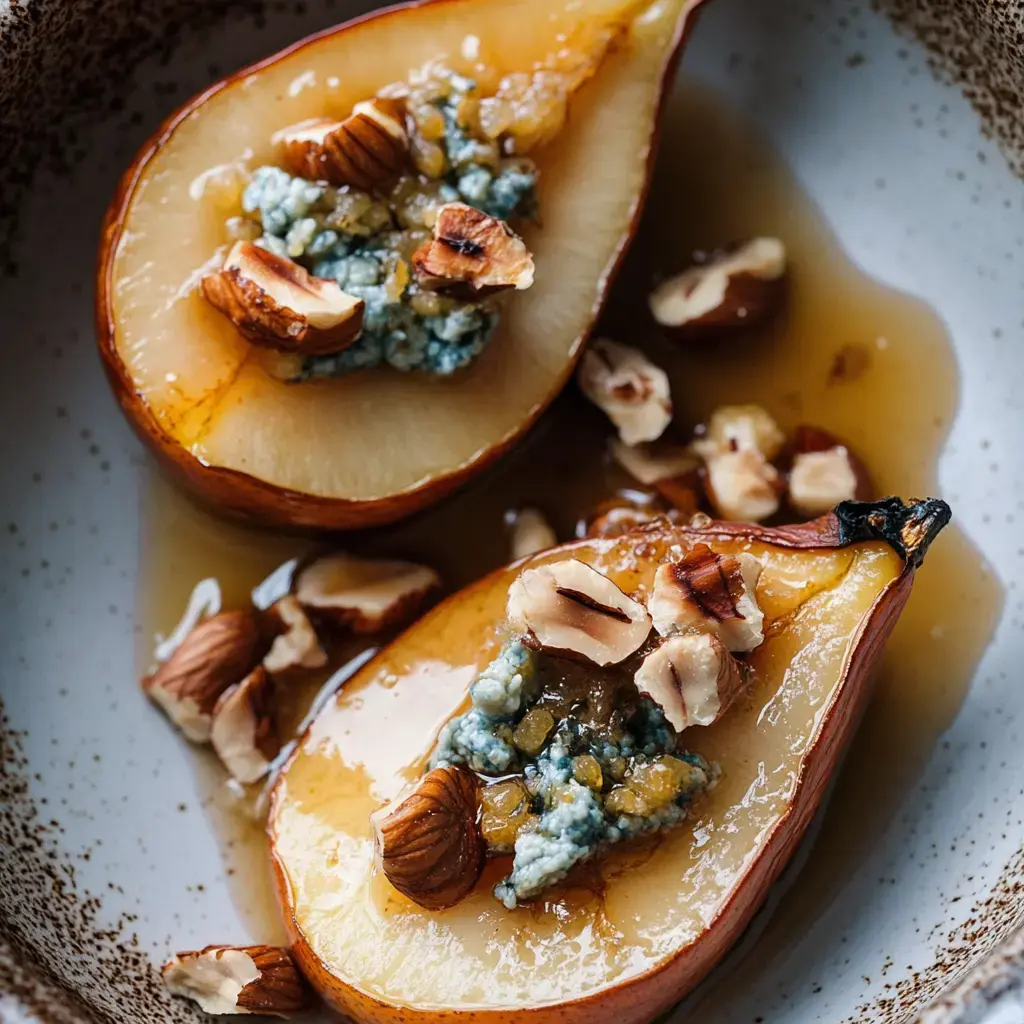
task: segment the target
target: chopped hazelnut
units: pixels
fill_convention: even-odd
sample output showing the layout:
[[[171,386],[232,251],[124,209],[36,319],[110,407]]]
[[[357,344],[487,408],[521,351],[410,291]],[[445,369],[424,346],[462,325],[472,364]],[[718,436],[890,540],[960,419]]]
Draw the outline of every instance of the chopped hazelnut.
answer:
[[[707,459],[705,465],[705,489],[708,499],[720,518],[724,520],[757,523],[769,518],[778,511],[783,483],[778,471],[757,451],[752,449],[716,454]]]
[[[522,571],[509,589],[507,615],[512,628],[524,632],[527,642],[551,652],[580,658],[604,666],[620,662],[638,649],[650,634],[651,620],[645,608],[624,593],[609,579],[590,566],[574,558]]]
[[[233,322],[244,337],[254,344],[284,352],[311,355],[339,352],[358,339],[363,327],[364,300],[344,293],[336,282],[314,277],[293,261],[279,257],[252,242],[238,241],[231,247],[222,269],[203,278],[200,286],[206,299]]]
[[[213,713],[210,740],[215,752],[233,777],[243,783],[255,782],[266,774],[280,749],[276,723],[274,684],[264,667],[258,667],[239,683],[226,690],[219,699]]]
[[[716,554],[705,544],[697,544],[678,563],[666,563],[657,568],[649,606],[655,629],[665,637],[690,629],[718,636],[730,651],[750,651],[763,641],[763,614],[756,600],[755,591],[763,566],[750,554]]]
[[[188,633],[166,661],[153,673],[142,681],[143,690],[160,707],[190,741],[201,743],[209,740],[214,707],[225,690],[245,677],[259,662],[266,647],[254,613],[247,611],[220,612],[202,622]]]
[[[756,238],[744,244],[713,253],[685,271],[664,281],[653,290],[649,298],[650,310],[658,323],[675,331],[692,334],[713,330],[757,325],[767,320],[780,306],[785,292],[786,253],[783,243],[775,238]]]
[[[736,521],[760,522],[778,511],[783,484],[781,477],[770,461],[778,456],[784,443],[784,435],[770,415],[758,405],[720,407],[713,413],[702,435],[691,446],[705,461],[704,479],[707,496],[720,518]]]
[[[633,679],[639,691],[648,694],[663,710],[670,724],[678,731],[697,725],[709,726],[722,716],[747,681],[744,670],[718,637],[712,634],[689,633],[668,638],[645,658]]]
[[[866,466],[846,445],[830,432],[816,426],[802,425],[797,427],[787,448],[789,504],[797,514],[809,518],[824,514],[844,500],[869,500],[875,491]]]
[[[335,185],[350,185],[364,191],[371,191],[394,178],[408,162],[409,140],[403,121],[404,113],[400,101],[378,98],[355,104],[350,116],[341,122],[321,117],[305,121],[276,132],[271,141],[280,148],[284,165],[295,175],[314,180],[325,180]]]
[[[439,208],[433,228],[433,239],[419,248],[412,256],[413,270],[421,287],[438,291],[447,290],[466,292],[475,297],[507,289],[526,290],[534,283],[534,261],[524,242],[506,223],[463,203],[453,202]]]
[[[412,619],[430,593],[440,587],[440,579],[433,569],[403,561],[364,559],[341,552],[318,557],[295,572],[294,593],[300,605],[309,613],[359,634],[372,633],[404,624]]]
[[[274,676],[293,670],[320,668],[327,663],[327,655],[313,627],[298,601],[293,595],[286,595],[274,603],[265,615],[276,635],[263,661],[264,668]]]
[[[857,475],[852,465],[849,453],[845,447],[839,446],[824,451],[800,453],[795,456],[789,475],[789,501],[794,510],[803,516],[812,517],[824,514],[842,501],[853,500],[857,495]]]
[[[667,375],[638,350],[608,339],[599,338],[594,340],[583,354],[577,374],[579,385],[585,396],[605,413],[617,428],[624,445],[635,445],[659,438],[672,420],[673,409]]]
[[[536,509],[524,508],[506,516],[511,528],[511,539],[510,550],[511,560],[516,561],[557,545],[558,541],[554,530],[541,513]]]
[[[411,793],[371,815],[377,863],[392,885],[416,903],[428,909],[437,910],[452,906],[469,894],[482,872],[486,853],[486,846],[478,825],[479,806],[477,778],[470,770],[456,766],[443,766],[434,769],[421,778]]]
[[[275,946],[255,945],[251,946],[208,946],[203,949],[180,952],[162,967],[161,972],[165,985],[172,994],[194,1000],[204,1012],[214,1015],[231,1014],[256,1014],[286,1016],[306,1008],[312,1002],[310,990],[287,950]]]
[[[693,449],[704,458],[726,452],[740,450],[753,450],[758,452],[768,461],[775,459],[783,448],[785,436],[771,415],[758,405],[721,406],[713,412],[701,435],[693,444]]]

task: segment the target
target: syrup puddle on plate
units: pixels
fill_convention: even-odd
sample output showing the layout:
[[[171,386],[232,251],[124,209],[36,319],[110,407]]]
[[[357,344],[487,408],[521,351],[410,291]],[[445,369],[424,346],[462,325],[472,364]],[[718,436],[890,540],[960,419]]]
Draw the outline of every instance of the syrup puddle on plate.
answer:
[[[936,493],[936,461],[958,405],[956,358],[941,321],[929,307],[866,276],[848,260],[818,211],[783,163],[748,124],[708,92],[690,87],[680,90],[666,110],[660,157],[644,220],[600,329],[628,343],[641,344],[671,374],[678,419],[686,426],[700,422],[720,403],[755,402],[766,406],[787,430],[802,422],[822,426],[845,439],[869,466],[880,492],[908,496]],[[865,858],[961,705],[976,666],[1000,615],[1002,589],[966,537],[953,525],[934,547],[881,663],[871,703],[849,752],[802,868],[743,962],[759,970],[796,941]],[[447,591],[455,590],[508,560],[507,508],[540,507],[564,540],[600,500],[631,483],[603,458],[609,426],[570,386],[516,450],[446,503],[404,523],[342,538],[337,543],[360,554],[408,557],[432,565],[443,575]],[[145,500],[141,584],[142,670],[151,662],[153,637],[170,633],[200,579],[218,580],[225,609],[244,605],[253,586],[284,561],[315,548],[314,541],[227,524],[197,509],[156,476]],[[757,234],[778,234],[788,247],[793,282],[785,314],[768,327],[725,345],[683,348],[643,333],[649,320],[642,307],[654,276],[681,268],[689,253]],[[238,910],[260,942],[282,938],[271,884],[266,838],[248,799],[234,794],[211,755],[197,755],[197,784],[220,843]],[[294,728],[321,687],[332,685],[327,674],[290,688],[285,721]],[[339,663],[359,655],[358,645],[339,651]]]

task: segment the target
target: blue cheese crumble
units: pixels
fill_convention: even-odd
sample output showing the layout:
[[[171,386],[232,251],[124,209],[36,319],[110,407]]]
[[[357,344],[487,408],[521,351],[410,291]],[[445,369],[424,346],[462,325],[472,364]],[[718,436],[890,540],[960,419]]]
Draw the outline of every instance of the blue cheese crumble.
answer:
[[[242,196],[242,210],[257,233],[256,243],[279,256],[294,260],[316,277],[334,279],[345,292],[365,300],[363,333],[353,345],[339,353],[306,357],[289,379],[296,382],[337,376],[382,365],[446,377],[471,364],[485,348],[499,322],[499,303],[493,298],[466,300],[419,289],[410,272],[410,255],[428,239],[438,207],[458,200],[503,220],[536,216],[537,167],[527,158],[503,156],[499,140],[486,138],[479,125],[475,81],[433,65],[422,80],[407,88],[412,132],[412,156],[417,174],[404,174],[384,196],[296,177],[275,166],[258,166]]]
[[[493,853],[513,853],[511,871],[493,893],[510,910],[565,878],[574,866],[612,844],[672,827],[685,820],[690,804],[715,782],[717,771],[698,755],[679,750],[678,737],[659,707],[646,696],[621,686],[604,706],[616,709],[597,720],[582,711],[578,691],[566,691],[555,658],[531,651],[513,639],[470,687],[471,708],[444,725],[429,765],[464,764],[484,776],[500,777],[482,789],[482,831]]]

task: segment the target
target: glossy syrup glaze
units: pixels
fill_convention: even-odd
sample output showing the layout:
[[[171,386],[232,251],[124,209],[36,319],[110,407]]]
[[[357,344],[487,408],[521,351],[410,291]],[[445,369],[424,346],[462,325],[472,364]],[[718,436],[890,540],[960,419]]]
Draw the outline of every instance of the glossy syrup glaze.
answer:
[[[870,467],[881,493],[936,493],[935,462],[957,407],[957,373],[951,345],[937,316],[922,304],[871,280],[848,261],[817,211],[776,156],[742,121],[705,93],[685,88],[667,110],[662,151],[644,225],[602,326],[623,341],[643,344],[672,374],[678,419],[684,426],[699,422],[721,402],[757,401],[769,408],[786,428],[804,422],[823,426],[847,440]],[[758,946],[766,955],[785,950],[788,937],[800,935],[885,827],[939,735],[955,715],[999,613],[1002,593],[971,544],[954,526],[936,543],[882,662],[872,700],[841,773],[812,850]],[[603,458],[608,425],[569,388],[515,452],[449,502],[401,525],[339,539],[339,543],[359,553],[397,555],[427,562],[440,570],[450,591],[466,584],[508,559],[505,510],[529,504],[543,509],[563,540],[571,537],[577,520],[627,480]],[[642,302],[654,276],[680,268],[690,252],[756,233],[778,234],[790,249],[793,283],[786,315],[759,337],[703,350],[674,348],[648,328]],[[278,563],[313,546],[309,540],[270,535],[223,523],[191,506],[158,480],[150,491],[143,564],[140,666],[150,661],[152,634],[169,632],[196,582],[208,576],[220,580],[225,608],[246,600],[250,588]],[[218,768],[201,757],[199,771],[213,826],[221,837],[241,909],[259,939],[272,939],[279,929],[267,880],[265,839],[250,810],[254,799],[233,796]],[[322,684],[324,677],[291,688],[286,718],[294,727]],[[360,652],[351,646],[337,653],[339,662]]]

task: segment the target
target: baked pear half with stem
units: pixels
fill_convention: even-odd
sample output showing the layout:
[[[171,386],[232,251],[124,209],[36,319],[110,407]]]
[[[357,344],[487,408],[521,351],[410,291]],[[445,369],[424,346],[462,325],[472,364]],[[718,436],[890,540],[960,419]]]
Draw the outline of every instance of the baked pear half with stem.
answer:
[[[698,0],[436,0],[395,7],[322,33],[216,84],[175,113],[138,154],[109,209],[102,240],[97,299],[99,347],[114,390],[129,420],[174,477],[210,503],[234,515],[272,524],[337,529],[392,522],[437,500],[499,457],[535,421],[569,376],[636,225],[651,168],[661,102]],[[441,236],[429,199],[450,198],[449,219],[466,218],[466,202],[513,224],[514,237],[489,221]],[[482,274],[469,264],[489,258],[487,237],[504,245]],[[389,232],[403,237],[370,251],[365,242]],[[413,291],[415,316],[391,316]],[[258,171],[260,196],[245,192]],[[435,88],[443,80],[450,101],[446,107]]]
[[[950,514],[945,502],[846,502],[816,521],[780,528],[713,522],[700,529],[659,523],[615,539],[587,539],[550,550],[495,573],[445,601],[366,665],[317,717],[276,780],[268,830],[284,913],[301,969],[330,1003],[356,1020],[375,1022],[639,1022],[651,1020],[690,991],[742,934],[813,817],[865,704],[872,668],[909,595],[916,570]],[[527,647],[559,647],[577,688],[572,709],[591,707],[605,670],[595,664],[635,648],[642,662],[696,638],[732,664],[720,704],[690,690],[685,713],[651,686],[649,692],[679,730],[675,758],[659,758],[675,778],[699,779],[702,791],[681,816],[661,817],[642,837],[606,844],[541,890],[508,900],[509,871],[545,826],[536,822],[519,832],[514,856],[490,856],[482,870],[470,829],[474,772],[456,762],[452,723],[467,723],[468,688],[503,649],[528,592],[548,579],[563,580],[555,589],[570,612],[556,622],[536,602],[516,626]],[[692,615],[672,640],[665,582],[689,580],[687,601],[717,622],[714,641],[693,628]],[[714,582],[694,574],[697,563],[744,569],[723,591],[744,615],[715,613]],[[523,723],[561,714],[545,694],[507,738],[519,755],[536,747]],[[484,797],[489,787],[507,786],[514,764],[495,782],[479,776],[480,834],[491,844],[497,803]],[[613,704],[635,700],[650,672],[638,671]],[[573,776],[594,786],[594,765],[574,756]],[[604,611],[604,632],[595,646],[591,617]],[[573,709],[585,738],[597,719]],[[589,662],[580,656],[579,630],[590,633]],[[642,813],[619,792],[618,805],[634,815]],[[606,813],[618,783],[603,795]]]

